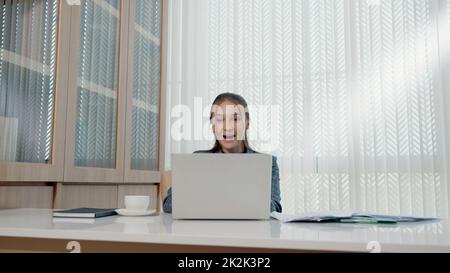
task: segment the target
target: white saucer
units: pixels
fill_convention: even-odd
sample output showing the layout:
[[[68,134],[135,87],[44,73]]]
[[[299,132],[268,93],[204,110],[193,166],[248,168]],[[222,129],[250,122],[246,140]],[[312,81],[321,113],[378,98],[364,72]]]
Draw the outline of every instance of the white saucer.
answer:
[[[125,216],[144,216],[155,215],[157,214],[156,209],[148,210],[135,210],[119,209],[114,210],[120,215]]]

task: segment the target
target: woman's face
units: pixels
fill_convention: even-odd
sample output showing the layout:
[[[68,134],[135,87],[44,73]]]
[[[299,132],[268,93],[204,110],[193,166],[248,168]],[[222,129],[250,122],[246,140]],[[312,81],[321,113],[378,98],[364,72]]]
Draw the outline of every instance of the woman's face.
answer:
[[[243,141],[245,138],[245,132],[248,127],[248,122],[245,115],[245,108],[241,105],[237,105],[233,102],[226,100],[218,105],[213,105],[212,126],[216,138],[224,151],[225,152],[237,152],[244,148]]]

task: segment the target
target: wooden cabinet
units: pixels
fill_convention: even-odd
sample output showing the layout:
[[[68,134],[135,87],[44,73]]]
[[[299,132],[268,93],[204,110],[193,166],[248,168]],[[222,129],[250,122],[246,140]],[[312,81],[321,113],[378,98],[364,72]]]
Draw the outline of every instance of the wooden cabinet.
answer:
[[[45,208],[49,209],[52,208],[53,202],[53,186],[39,183],[33,183],[33,185],[28,186],[24,186],[19,183],[13,182],[12,185],[0,185],[0,209],[19,208]]]
[[[87,185],[78,183],[76,184],[68,184],[60,185],[60,193],[57,198],[55,208],[91,207],[100,208],[124,208],[124,196],[129,195],[147,195],[151,197],[151,202],[149,209],[157,209],[157,185],[127,185],[107,184]]]
[[[27,2],[20,6],[6,4],[8,20],[4,21],[0,41],[0,181],[38,181],[72,183],[141,183],[159,183],[163,166],[163,150],[164,122],[163,118],[164,91],[161,83],[164,79],[164,32],[167,10],[163,0],[91,0],[71,1],[41,0],[32,5]],[[26,16],[31,10],[34,14],[32,18]]]
[[[61,208],[86,206],[99,207],[121,207],[125,194],[144,194],[152,196],[152,208],[158,207],[158,189],[164,164],[164,121],[165,92],[162,84],[165,80],[165,29],[167,25],[167,0],[89,0],[73,1],[51,0],[7,1],[2,10],[6,20],[0,21],[0,196],[6,196],[0,203],[0,208],[21,207],[50,207]]]

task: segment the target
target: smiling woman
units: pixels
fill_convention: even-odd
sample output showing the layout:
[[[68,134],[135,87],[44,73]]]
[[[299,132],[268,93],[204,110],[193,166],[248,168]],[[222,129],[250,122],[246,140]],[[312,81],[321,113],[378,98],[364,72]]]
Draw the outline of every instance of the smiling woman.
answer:
[[[250,148],[247,137],[247,131],[250,125],[250,115],[247,108],[247,103],[243,97],[237,94],[229,93],[224,93],[217,96],[212,105],[210,114],[210,118],[212,129],[216,139],[214,145],[210,150],[198,151],[194,153],[258,153]],[[279,170],[276,158],[274,155],[272,161],[271,200],[271,211],[282,212],[280,192]],[[163,207],[164,211],[170,213],[172,210],[172,189],[170,188],[163,203]],[[223,170],[226,172],[231,170]]]
[[[224,93],[217,96],[213,103],[210,115],[210,119],[216,140],[212,149],[207,152],[215,153],[221,151],[225,153],[242,153],[251,150],[248,143],[247,134],[247,130],[249,127],[250,116],[247,103],[243,97],[239,95],[231,93]]]

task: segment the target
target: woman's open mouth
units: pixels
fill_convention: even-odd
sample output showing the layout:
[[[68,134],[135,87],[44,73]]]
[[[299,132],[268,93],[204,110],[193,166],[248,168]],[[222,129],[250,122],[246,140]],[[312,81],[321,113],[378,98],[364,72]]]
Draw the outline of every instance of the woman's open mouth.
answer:
[[[223,136],[223,140],[227,141],[231,141],[230,142],[235,140],[236,139],[236,135],[234,134],[224,134]]]

